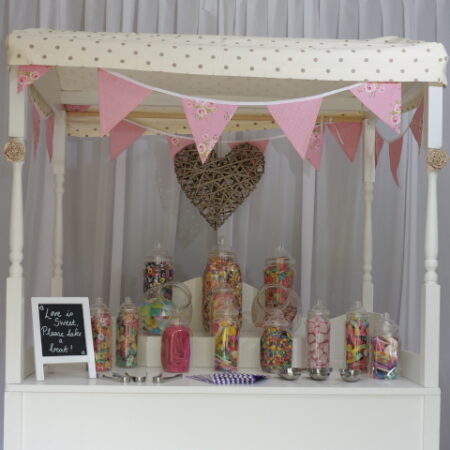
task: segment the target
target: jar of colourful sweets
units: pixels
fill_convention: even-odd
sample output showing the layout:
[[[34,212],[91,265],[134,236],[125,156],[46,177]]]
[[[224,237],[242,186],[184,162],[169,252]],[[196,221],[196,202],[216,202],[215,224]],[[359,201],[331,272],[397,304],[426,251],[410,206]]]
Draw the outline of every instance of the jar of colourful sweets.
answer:
[[[151,289],[147,292],[146,297],[139,307],[139,314],[140,334],[148,336],[153,335],[161,336],[168,322],[170,317],[172,305],[172,283],[168,283],[160,286],[155,290],[155,288]]]
[[[143,273],[143,294],[152,296],[156,294],[160,286],[173,280],[174,271],[173,266],[172,259],[168,252],[163,248],[159,242],[156,242],[155,246],[149,255],[145,257]]]
[[[211,319],[210,315],[211,309],[211,302],[213,301],[214,293],[218,288],[225,286],[230,288],[233,292],[236,309],[238,310],[238,323],[241,324],[242,316],[242,281],[240,268],[235,259],[235,254],[230,247],[226,245],[222,238],[218,245],[211,250],[203,275],[202,315],[202,321],[204,329],[209,332],[211,331]]]
[[[385,379],[390,380],[398,378],[399,374],[399,353],[400,347],[399,330],[397,324],[391,320],[389,314],[386,312],[375,328],[372,339],[372,377],[379,379]]]
[[[267,296],[260,295],[258,300],[260,307],[264,306],[261,302],[265,301],[264,313],[263,330],[260,341],[260,359],[261,369],[266,372],[273,373],[277,373],[281,370],[292,366],[292,361],[293,341],[291,327],[289,321],[285,318],[284,310],[288,304],[287,302],[279,303],[275,306],[271,301],[267,301]],[[263,292],[275,288],[281,291],[288,289],[280,285],[268,285],[263,288]]]
[[[211,312],[212,330],[214,338],[214,370],[222,372],[236,372],[238,364],[239,333],[240,329],[239,318],[239,311],[236,305],[233,289],[226,287],[222,287],[215,290],[213,298]]]
[[[137,354],[138,334],[139,324],[137,306],[132,302],[130,297],[126,297],[124,302],[121,305],[116,322],[116,366],[123,368],[133,368],[137,366]]]
[[[188,288],[183,285],[172,282],[161,287],[159,296],[164,296],[164,288],[170,288],[172,295],[168,322],[162,334],[161,355],[161,361],[163,370],[167,372],[180,373],[189,371],[191,350],[190,349],[190,333],[189,326],[192,316],[192,305],[191,294]]]
[[[294,288],[295,262],[294,258],[280,245],[273,251],[272,256],[266,259],[264,271],[264,285],[270,284],[281,285],[292,290]],[[296,310],[290,306],[283,310],[287,320],[292,321],[296,314]],[[272,298],[268,297],[268,301],[273,301],[275,305],[279,299],[275,296]]]
[[[347,369],[352,369],[359,370],[363,373],[367,373],[369,365],[370,347],[369,315],[368,314],[363,307],[359,300],[346,316],[345,329],[346,366]]]
[[[319,299],[316,304],[308,313],[307,322],[307,335],[308,357],[308,367],[312,369],[329,368],[330,340],[330,313],[321,301]]]
[[[112,370],[112,327],[111,316],[108,308],[101,298],[97,298],[90,309],[91,315],[92,334],[93,338],[96,367],[96,372],[104,372]]]

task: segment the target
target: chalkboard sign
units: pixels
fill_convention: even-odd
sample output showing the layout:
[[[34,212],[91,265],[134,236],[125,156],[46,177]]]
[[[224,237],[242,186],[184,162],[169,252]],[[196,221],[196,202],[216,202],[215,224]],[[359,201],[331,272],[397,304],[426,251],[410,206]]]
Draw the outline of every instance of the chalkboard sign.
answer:
[[[36,376],[36,380],[44,380],[44,373],[43,368],[44,364],[52,364],[84,362],[88,363],[90,377],[95,378],[95,365],[89,307],[89,302],[87,298],[53,297],[48,298],[34,297],[32,301],[32,306]]]

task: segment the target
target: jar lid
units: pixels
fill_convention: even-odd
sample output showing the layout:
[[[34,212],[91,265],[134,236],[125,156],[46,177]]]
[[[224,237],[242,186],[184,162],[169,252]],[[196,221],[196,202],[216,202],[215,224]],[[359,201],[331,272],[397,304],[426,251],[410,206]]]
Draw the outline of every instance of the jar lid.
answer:
[[[308,314],[313,315],[329,316],[330,313],[322,301],[323,300],[318,299],[315,305],[309,310]]]
[[[159,263],[172,260],[172,258],[168,251],[162,246],[161,242],[157,241],[156,241],[154,245],[154,247],[151,251],[146,257],[145,255],[145,261],[154,261],[155,263]]]
[[[91,308],[90,307],[91,314],[108,313],[109,313],[109,309],[107,305],[106,305],[101,297],[97,297],[94,302]]]
[[[394,335],[398,334],[398,330],[399,328],[397,324],[390,318],[390,314],[386,312],[387,313],[384,313],[378,324],[377,329],[377,334],[386,335]]]
[[[272,256],[266,258],[266,263],[284,263],[295,264],[295,260],[292,255],[288,252],[282,244],[279,244],[271,253]]]
[[[137,310],[137,308],[136,306],[131,299],[131,297],[127,297],[129,296],[125,297],[124,301],[121,305],[120,307],[120,311],[124,311],[129,310],[127,311]]]
[[[232,248],[226,241],[224,237],[220,237],[216,245],[212,247],[212,248],[209,253],[210,256],[214,255],[215,256],[230,257],[234,257],[235,254]]]
[[[367,314],[367,312],[363,306],[361,301],[356,301],[353,306],[352,309],[348,311],[348,314],[356,313],[363,314]]]

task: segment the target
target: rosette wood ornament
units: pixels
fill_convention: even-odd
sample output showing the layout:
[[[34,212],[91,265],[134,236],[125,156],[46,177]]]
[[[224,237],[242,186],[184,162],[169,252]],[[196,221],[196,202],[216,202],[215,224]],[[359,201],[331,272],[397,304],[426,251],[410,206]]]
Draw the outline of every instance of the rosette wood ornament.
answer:
[[[4,156],[8,162],[23,162],[25,154],[25,147],[23,143],[20,139],[14,138],[10,138],[4,147]]]
[[[438,170],[444,168],[450,159],[446,152],[442,149],[434,149],[432,148],[428,150],[427,155],[427,159],[426,157],[427,164],[431,169]]]

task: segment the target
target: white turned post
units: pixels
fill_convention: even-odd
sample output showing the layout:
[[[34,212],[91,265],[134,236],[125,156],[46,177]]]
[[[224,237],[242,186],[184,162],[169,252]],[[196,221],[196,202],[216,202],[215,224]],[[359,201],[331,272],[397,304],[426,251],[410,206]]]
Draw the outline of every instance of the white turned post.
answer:
[[[425,271],[424,284],[422,290],[421,321],[421,340],[420,347],[421,365],[420,380],[422,385],[426,387],[437,387],[439,383],[439,354],[440,312],[440,289],[437,272],[438,264],[438,221],[437,198],[437,170],[428,165],[428,186],[426,216],[425,243]],[[443,112],[443,88],[439,86],[428,86],[426,98],[426,118],[425,123],[427,149],[438,149],[442,148]]]
[[[10,250],[9,257],[10,261],[9,276],[6,283],[6,324],[5,383],[20,383],[23,378],[24,332],[24,286],[22,262],[23,258],[24,225],[23,220],[23,195],[22,180],[23,158],[19,157],[17,161],[11,163],[13,171],[12,176],[11,206],[10,219]],[[18,68],[13,66],[10,70],[9,107],[9,138],[17,138],[17,143],[23,145],[25,132],[25,92],[17,93]]]
[[[65,111],[60,111],[55,113],[54,124],[53,149],[52,165],[54,177],[55,197],[54,222],[53,243],[53,270],[51,284],[51,296],[63,296],[63,202],[65,175],[65,152],[66,130],[66,116]]]
[[[375,124],[376,122],[374,118],[369,118],[364,120],[364,139],[363,143],[364,157],[363,177],[365,206],[364,225],[363,270],[362,293],[362,299],[363,305],[367,311],[373,311],[373,282],[372,278],[373,250],[372,213],[373,196],[375,176]]]

